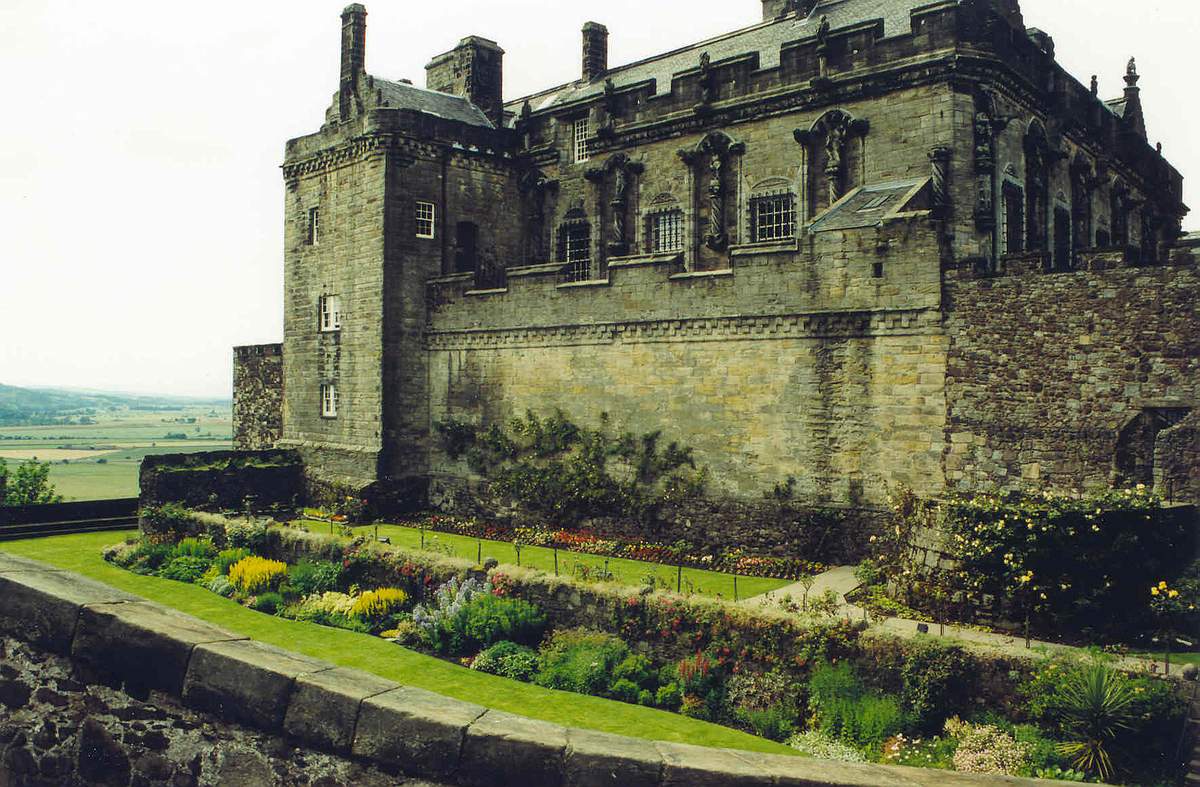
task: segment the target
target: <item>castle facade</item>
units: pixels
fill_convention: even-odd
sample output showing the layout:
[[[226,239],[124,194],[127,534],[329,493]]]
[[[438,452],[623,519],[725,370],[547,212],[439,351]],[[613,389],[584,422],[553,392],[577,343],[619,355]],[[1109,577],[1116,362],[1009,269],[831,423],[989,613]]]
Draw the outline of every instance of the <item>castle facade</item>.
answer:
[[[557,408],[580,423],[597,424],[603,412],[621,431],[658,431],[693,448],[715,499],[752,500],[790,476],[798,498],[816,504],[875,506],[899,483],[926,495],[985,488],[1044,489],[1141,482],[1181,500],[1199,500],[1200,318],[1193,244],[1182,233],[1182,177],[1147,140],[1136,65],[1131,59],[1119,96],[1105,100],[1095,77],[1082,83],[1056,64],[1052,37],[1024,24],[1018,0],[762,0],[762,19],[747,28],[630,65],[610,67],[604,26],[583,25],[580,79],[524,98],[504,99],[501,46],[474,35],[428,63],[425,88],[366,73],[366,10],[356,3],[343,11],[340,81],[320,130],[286,143],[285,314],[283,344],[235,349],[235,431],[239,448],[297,448],[314,477],[355,487],[384,486],[419,502],[448,500],[473,478],[440,444],[434,425],[450,418],[484,425]]]

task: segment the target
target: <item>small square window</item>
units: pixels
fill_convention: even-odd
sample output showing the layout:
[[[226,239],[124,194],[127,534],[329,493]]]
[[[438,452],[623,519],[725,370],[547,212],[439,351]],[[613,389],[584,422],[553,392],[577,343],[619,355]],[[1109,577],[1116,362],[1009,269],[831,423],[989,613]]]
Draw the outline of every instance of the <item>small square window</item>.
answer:
[[[750,199],[751,227],[751,236],[755,242],[779,241],[793,238],[795,234],[795,213],[793,196],[791,192],[759,197]]]
[[[683,213],[679,210],[671,210],[653,214],[649,217],[649,230],[651,253],[661,253],[675,251],[683,248]]]
[[[324,295],[319,300],[319,330],[323,332],[339,331],[341,327],[341,309],[340,296],[334,295]]]
[[[431,202],[417,201],[415,204],[415,215],[416,237],[420,238],[431,239],[435,237],[435,221],[436,213],[435,204]]]
[[[338,393],[336,385],[331,383],[320,385],[321,403],[321,413],[322,417],[333,418],[337,416],[338,410]]]
[[[320,213],[319,208],[314,207],[309,209],[308,213],[307,236],[307,244],[314,245],[318,244],[320,235]]]
[[[591,131],[590,118],[585,117],[575,120],[573,124],[573,147],[575,163],[582,163],[588,161],[591,156]]]

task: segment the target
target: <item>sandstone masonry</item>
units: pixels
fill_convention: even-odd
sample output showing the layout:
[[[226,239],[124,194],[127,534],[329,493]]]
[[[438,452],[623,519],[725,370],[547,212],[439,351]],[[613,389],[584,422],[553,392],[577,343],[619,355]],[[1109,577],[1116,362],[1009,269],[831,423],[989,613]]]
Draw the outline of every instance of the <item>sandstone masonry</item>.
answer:
[[[1136,63],[1130,60],[1120,97],[1106,101],[1056,64],[1052,38],[1024,25],[1017,0],[766,1],[761,23],[657,57],[610,69],[606,27],[584,25],[580,80],[513,101],[501,100],[503,49],[475,35],[428,64],[427,90],[365,73],[365,8],[345,9],[340,86],[319,132],[290,141],[286,148],[285,315],[281,384],[274,381],[274,354],[238,349],[239,447],[277,446],[299,450],[312,477],[402,496],[417,504],[451,501],[473,475],[435,440],[435,424],[450,417],[486,426],[525,412],[561,409],[579,423],[594,423],[606,412],[617,430],[669,433],[710,469],[712,497],[746,502],[793,476],[798,500],[812,505],[879,506],[898,483],[925,495],[990,486],[1035,489],[1143,481],[1181,500],[1197,500],[1194,412],[1198,397],[1196,276],[1190,250],[1180,242],[1182,178],[1147,141]]]

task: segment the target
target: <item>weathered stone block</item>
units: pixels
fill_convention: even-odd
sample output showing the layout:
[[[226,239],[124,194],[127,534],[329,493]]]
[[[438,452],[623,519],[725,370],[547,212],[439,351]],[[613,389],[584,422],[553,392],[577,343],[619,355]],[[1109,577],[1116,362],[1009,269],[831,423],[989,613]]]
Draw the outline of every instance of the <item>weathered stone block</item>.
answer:
[[[0,632],[18,636],[41,645],[54,652],[65,654],[70,652],[81,605],[88,604],[137,600],[134,596],[72,574],[53,571],[42,564],[27,560],[28,564],[9,573],[0,570]],[[8,565],[22,565],[15,560]]]
[[[215,712],[222,716],[273,731],[281,728],[288,706],[294,681],[299,675],[333,669],[333,664],[288,652],[252,640],[198,645],[193,652],[183,686],[183,700],[190,706]]]
[[[134,694],[153,689],[180,697],[192,650],[197,645],[245,638],[192,617],[152,603],[140,602],[105,604],[82,607],[71,651],[77,667],[86,677],[125,683],[126,687]]]
[[[755,756],[728,750],[657,741],[656,746],[664,761],[661,784],[665,787],[764,787],[775,784],[772,778],[765,770],[743,758]]]
[[[53,566],[34,560],[2,551],[0,551],[0,573],[4,573],[14,571],[48,571],[55,570]]]
[[[564,784],[568,787],[657,787],[664,761],[654,742],[586,730],[567,729],[567,746],[564,756]]]
[[[288,734],[313,745],[338,753],[349,753],[353,744],[355,728],[363,700],[397,688],[398,684],[367,673],[345,668],[336,668],[330,670],[297,676],[284,721],[284,729]]]
[[[467,728],[487,711],[484,707],[459,701],[412,687],[402,687],[364,700],[361,707],[352,752],[354,756],[363,757],[402,771],[407,774],[429,778],[446,778],[457,772],[462,752],[462,744]]]
[[[521,784],[530,787],[558,787],[563,784],[563,755],[567,745],[567,730],[562,726],[490,709],[467,729],[459,772],[459,783],[481,787],[497,784]]]

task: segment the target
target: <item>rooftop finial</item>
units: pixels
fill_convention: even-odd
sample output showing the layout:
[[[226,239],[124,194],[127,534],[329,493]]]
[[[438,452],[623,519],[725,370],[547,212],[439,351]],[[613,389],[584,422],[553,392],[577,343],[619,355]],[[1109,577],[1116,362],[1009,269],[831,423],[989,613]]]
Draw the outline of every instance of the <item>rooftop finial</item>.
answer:
[[[1140,78],[1137,72],[1136,63],[1136,59],[1132,56],[1128,62],[1126,74],[1125,78],[1126,84],[1132,87],[1136,86],[1138,81]]]
[[[1093,96],[1098,95],[1098,75],[1092,75],[1090,85],[1090,91]]]

